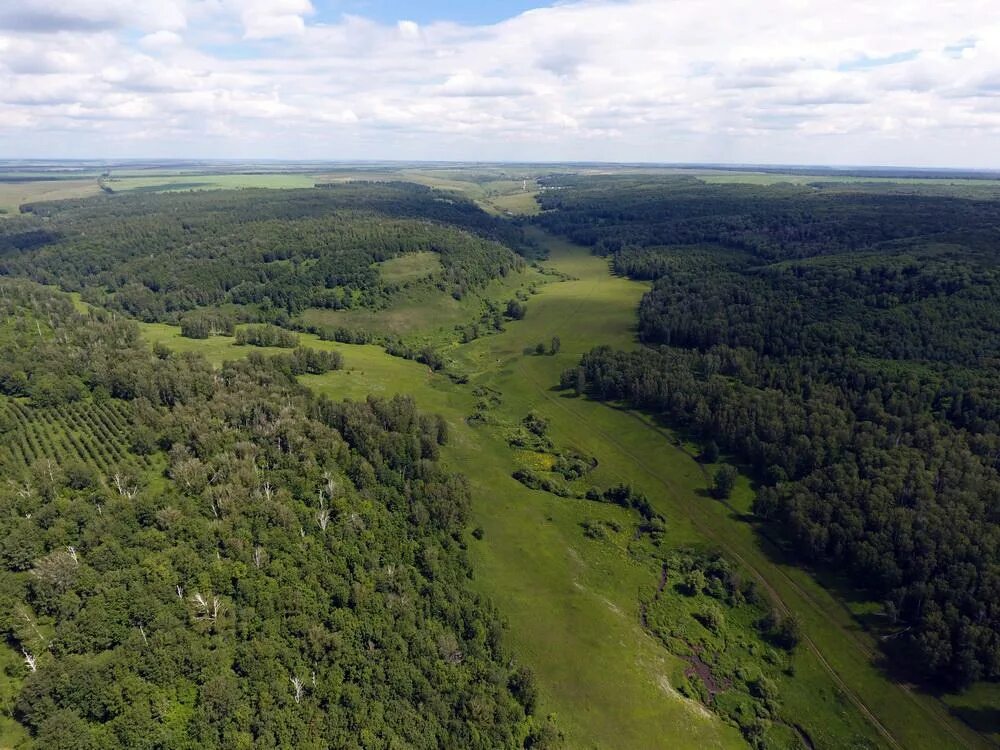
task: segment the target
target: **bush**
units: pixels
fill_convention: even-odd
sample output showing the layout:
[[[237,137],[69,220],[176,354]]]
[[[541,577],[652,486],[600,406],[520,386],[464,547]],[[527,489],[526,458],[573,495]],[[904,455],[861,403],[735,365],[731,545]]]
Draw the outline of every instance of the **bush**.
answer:
[[[507,304],[505,313],[508,318],[515,320],[523,319],[526,313],[526,305],[515,299],[511,299]]]
[[[236,344],[263,347],[294,348],[300,343],[298,335],[272,325],[255,325],[242,328],[236,332]]]
[[[716,472],[713,479],[713,492],[714,496],[720,499],[726,499],[730,497],[736,481],[738,474],[735,468],[727,464],[720,467]]]

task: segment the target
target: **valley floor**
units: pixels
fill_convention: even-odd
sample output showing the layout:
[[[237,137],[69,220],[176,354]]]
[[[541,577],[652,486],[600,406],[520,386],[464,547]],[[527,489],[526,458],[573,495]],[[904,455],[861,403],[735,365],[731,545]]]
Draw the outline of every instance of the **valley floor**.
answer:
[[[582,524],[593,521],[617,522],[630,529],[631,517],[623,508],[530,490],[510,477],[520,460],[503,435],[506,425],[515,425],[532,409],[547,418],[553,443],[597,458],[600,464],[589,479],[602,487],[624,481],[643,491],[667,521],[666,544],[717,549],[739,564],[780,610],[795,612],[802,624],[803,640],[794,657],[794,672],[779,685],[785,715],[795,716],[796,742],[814,747],[977,748],[990,746],[990,740],[951,716],[943,702],[886,679],[876,666],[877,648],[843,603],[801,569],[784,563],[739,512],[739,493],[733,507],[707,498],[705,473],[673,434],[640,415],[555,391],[561,373],[598,343],[621,348],[635,347],[636,306],[647,285],[610,275],[606,261],[563,241],[540,235],[551,255],[544,265],[571,278],[563,280],[529,271],[539,293],[529,298],[525,320],[508,323],[505,331],[447,350],[452,370],[467,374],[470,382],[460,385],[416,362],[390,357],[378,347],[345,345],[304,337],[303,344],[342,351],[347,369],[301,379],[308,387],[336,398],[363,398],[368,394],[412,394],[423,411],[442,413],[452,427],[452,439],[444,454],[448,465],[468,475],[473,485],[473,525],[482,528],[482,539],[469,538],[478,589],[494,601],[507,620],[510,645],[538,676],[542,712],[554,714],[570,748],[718,748],[747,746],[737,729],[676,689],[688,662],[670,653],[643,628],[639,615],[639,593],[657,585],[658,569],[635,561],[626,551],[627,539],[594,540],[584,535]],[[221,337],[206,341],[181,340],[173,327],[145,326],[148,339],[203,352],[216,362],[246,354]],[[557,335],[562,343],[557,355],[535,355],[531,350]],[[467,420],[487,394],[489,421],[471,424]],[[741,479],[744,502],[750,491]]]

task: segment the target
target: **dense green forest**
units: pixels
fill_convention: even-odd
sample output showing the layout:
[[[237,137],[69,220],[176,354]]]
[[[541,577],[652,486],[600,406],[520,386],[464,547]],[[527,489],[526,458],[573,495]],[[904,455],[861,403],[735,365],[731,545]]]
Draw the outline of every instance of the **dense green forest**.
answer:
[[[11,222],[0,238],[0,275],[19,275],[81,293],[89,301],[149,321],[177,322],[187,310],[230,303],[248,307],[243,317],[263,311],[269,319],[282,321],[308,307],[346,308],[383,306],[401,285],[382,281],[376,263],[407,253],[433,250],[441,260],[442,270],[429,279],[411,283],[430,284],[458,298],[522,266],[523,260],[513,251],[527,248],[519,228],[491,217],[469,201],[443,196],[425,187],[404,183],[375,184],[352,183],[307,190],[208,191],[166,194],[137,193],[23,206],[24,215]]]
[[[468,483],[437,465],[438,450],[449,438],[443,419],[418,412],[409,397],[352,402],[313,397],[294,376],[340,366],[339,358],[317,358],[301,348],[269,359],[258,352],[215,371],[200,357],[142,345],[136,324],[110,313],[78,313],[66,297],[25,281],[0,282],[0,469],[0,630],[24,660],[8,677],[19,686],[12,712],[44,748],[264,748],[545,747],[551,728],[534,720],[534,679],[503,651],[498,613],[468,588],[469,569],[461,539],[468,512]]]
[[[1000,676],[1000,303],[1000,202],[908,193],[903,187],[882,193],[794,186],[705,185],[692,178],[560,177],[550,177],[539,222],[607,255],[615,272],[655,281],[639,309],[639,334],[646,347],[630,353],[597,347],[564,375],[562,385],[601,399],[624,402],[662,416],[670,425],[687,430],[711,451],[717,445],[750,468],[759,484],[753,510],[800,559],[844,573],[865,596],[881,602],[881,639],[894,667],[913,677],[955,687]]]

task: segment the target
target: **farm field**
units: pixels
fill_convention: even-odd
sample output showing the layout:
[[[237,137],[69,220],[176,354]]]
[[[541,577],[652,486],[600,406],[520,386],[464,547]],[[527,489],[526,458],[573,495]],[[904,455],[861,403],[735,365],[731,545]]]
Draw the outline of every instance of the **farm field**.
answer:
[[[88,179],[65,179],[16,182],[0,182],[0,219],[6,214],[17,214],[20,205],[31,202],[56,200],[85,197],[98,194],[100,190],[95,178]]]
[[[129,449],[131,411],[129,406],[121,401],[110,399],[102,403],[80,402],[50,407],[28,407],[16,401],[0,402],[0,419],[4,420],[6,427],[4,443],[0,450],[0,467],[6,475],[20,475],[37,461],[50,456],[63,465],[72,463],[90,466],[105,474],[120,469],[145,473],[153,466],[147,456],[136,456]]]
[[[943,703],[887,681],[873,664],[874,647],[843,605],[802,570],[775,561],[754,531],[725,505],[706,498],[703,469],[675,442],[677,437],[643,416],[551,390],[562,370],[597,343],[634,347],[635,308],[646,284],[609,275],[605,261],[567,243],[540,234],[550,251],[548,265],[574,279],[548,284],[529,300],[525,320],[508,323],[506,331],[454,348],[449,353],[456,369],[469,375],[470,383],[461,386],[417,363],[390,357],[378,347],[339,344],[303,337],[304,344],[343,352],[345,370],[300,379],[311,388],[334,398],[362,398],[368,394],[410,393],[422,408],[446,416],[454,438],[444,453],[448,464],[469,476],[474,490],[474,523],[483,528],[483,539],[469,541],[477,575],[476,586],[495,601],[510,623],[509,637],[517,653],[537,672],[544,710],[555,713],[570,746],[619,747],[624,736],[630,747],[654,747],[681,724],[690,747],[739,746],[739,734],[673,689],[683,677],[684,661],[655,644],[638,622],[638,593],[655,583],[656,571],[629,558],[618,544],[593,541],[582,534],[581,523],[626,521],[620,509],[527,489],[509,477],[519,461],[496,426],[467,424],[477,402],[476,387],[500,395],[493,409],[496,425],[515,423],[532,409],[546,417],[554,443],[595,456],[600,461],[592,480],[603,485],[625,480],[643,490],[667,519],[669,544],[718,548],[741,563],[771,599],[799,614],[805,638],[795,657],[794,677],[785,678],[780,690],[788,713],[796,715],[816,747],[986,747],[988,741],[949,716]],[[215,363],[247,352],[221,337],[203,341],[181,339],[171,326],[144,325],[145,337],[178,349],[201,351]],[[556,334],[563,345],[555,356],[524,353]]]
[[[284,173],[262,174],[251,173],[247,174],[183,174],[171,175],[115,176],[108,183],[109,187],[116,192],[168,192],[190,190],[201,190],[255,188],[288,189],[293,188],[311,188],[316,183],[312,175]]]

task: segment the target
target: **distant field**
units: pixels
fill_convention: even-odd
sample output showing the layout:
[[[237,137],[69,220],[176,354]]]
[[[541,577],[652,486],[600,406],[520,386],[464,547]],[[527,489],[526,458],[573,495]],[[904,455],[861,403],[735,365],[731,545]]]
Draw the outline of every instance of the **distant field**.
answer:
[[[0,182],[0,215],[18,213],[20,205],[31,202],[78,198],[97,194],[101,192],[96,179],[61,179],[24,182]]]
[[[914,193],[924,194],[951,195],[957,197],[988,199],[1000,199],[1000,180],[948,178],[869,177],[861,176],[818,175],[735,172],[706,173],[694,171],[685,173],[711,184],[745,184],[763,186],[784,183],[799,185],[813,185],[826,190],[882,190],[892,187]]]
[[[423,278],[440,271],[442,267],[438,253],[427,251],[404,254],[378,264],[380,277],[385,283],[398,284]]]
[[[540,212],[540,208],[536,200],[537,192],[536,190],[521,191],[519,187],[517,192],[512,193],[495,197],[489,199],[491,205],[501,212],[507,212],[517,215],[534,215]]]
[[[161,192],[202,189],[270,188],[274,189],[289,188],[312,188],[316,179],[310,174],[226,174],[194,175],[188,174],[127,177],[115,177],[107,185],[116,192],[142,191],[149,192]]]

